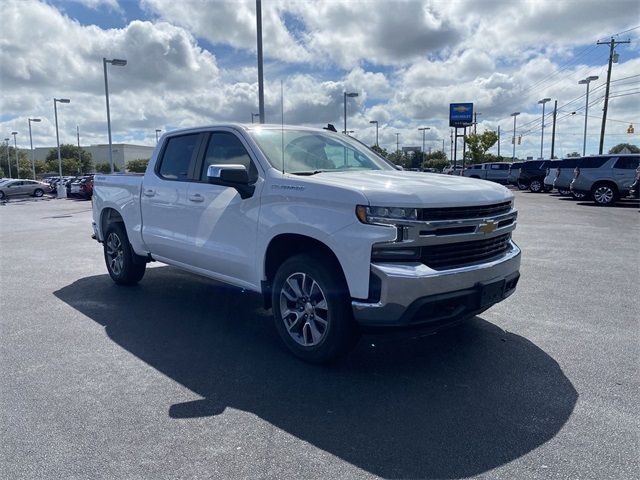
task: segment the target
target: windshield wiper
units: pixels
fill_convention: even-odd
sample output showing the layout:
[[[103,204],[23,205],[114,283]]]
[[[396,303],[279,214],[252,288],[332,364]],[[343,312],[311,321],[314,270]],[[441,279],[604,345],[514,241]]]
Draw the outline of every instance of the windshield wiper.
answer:
[[[309,171],[293,172],[286,172],[294,175],[309,176],[314,175],[320,173],[326,172],[326,170],[317,170],[313,171]]]

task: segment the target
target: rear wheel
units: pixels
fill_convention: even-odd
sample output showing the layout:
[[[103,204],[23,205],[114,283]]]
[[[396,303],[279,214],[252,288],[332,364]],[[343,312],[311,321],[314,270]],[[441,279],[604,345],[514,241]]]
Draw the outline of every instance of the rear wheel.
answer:
[[[592,189],[591,194],[594,201],[597,205],[604,206],[609,206],[615,203],[618,199],[618,193],[616,188],[612,185],[608,183],[604,183],[600,184],[596,184]]]
[[[6,195],[5,194],[3,191],[0,191],[0,199],[4,199]]]
[[[531,192],[538,193],[542,191],[543,187],[543,185],[541,181],[537,179],[534,179],[530,181],[529,187]]]
[[[529,184],[526,184],[528,183],[522,181],[518,181],[517,184],[519,190],[525,190],[529,188]]]
[[[357,339],[357,329],[353,319],[347,285],[341,272],[324,259],[309,255],[303,254],[288,258],[279,268],[274,278],[272,294],[273,313],[276,330],[287,347],[293,354],[305,361],[313,363],[326,363],[345,355],[352,347]]]
[[[146,259],[135,254],[128,239],[123,223],[119,222],[110,223],[105,231],[104,250],[105,263],[110,276],[115,283],[121,285],[133,285],[139,282],[144,275],[146,268]]]

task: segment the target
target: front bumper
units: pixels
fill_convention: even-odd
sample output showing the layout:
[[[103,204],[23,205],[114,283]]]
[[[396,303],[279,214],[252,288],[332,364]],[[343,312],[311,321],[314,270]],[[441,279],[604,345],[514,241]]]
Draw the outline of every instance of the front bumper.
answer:
[[[512,294],[518,282],[521,252],[515,243],[511,240],[511,248],[503,257],[490,262],[442,271],[436,271],[420,263],[401,264],[397,263],[375,263],[371,265],[372,276],[376,277],[379,289],[379,300],[374,302],[360,301],[353,301],[352,305],[354,317],[359,325],[366,327],[415,327],[433,324],[453,323],[481,312]]]

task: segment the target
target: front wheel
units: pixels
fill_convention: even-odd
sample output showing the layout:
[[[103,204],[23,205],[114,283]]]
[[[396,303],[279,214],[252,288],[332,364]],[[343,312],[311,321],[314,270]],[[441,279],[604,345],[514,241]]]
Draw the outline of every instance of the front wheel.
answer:
[[[586,198],[586,194],[579,192],[571,191],[571,196],[576,200],[582,200]]]
[[[275,275],[272,292],[273,313],[276,330],[287,347],[294,355],[305,361],[313,363],[326,363],[345,355],[352,347],[357,339],[357,331],[353,318],[347,286],[342,273],[330,262],[314,256],[302,254],[291,257],[282,264]]]
[[[566,196],[571,195],[571,191],[566,189],[558,189],[558,193],[561,195]]]
[[[120,285],[133,285],[139,282],[144,275],[146,268],[146,262],[144,258],[136,255],[131,246],[127,236],[124,224],[119,222],[109,224],[106,230],[104,244],[104,256],[108,272],[114,282]]]
[[[39,188],[35,190],[33,194],[35,198],[36,197],[42,197],[44,195],[44,191],[41,189]]]

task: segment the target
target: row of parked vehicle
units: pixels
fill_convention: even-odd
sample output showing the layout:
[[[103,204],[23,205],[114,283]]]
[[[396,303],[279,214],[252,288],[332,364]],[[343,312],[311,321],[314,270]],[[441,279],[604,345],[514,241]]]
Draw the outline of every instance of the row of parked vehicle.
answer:
[[[60,179],[60,177],[46,177],[42,180],[49,185],[52,193],[56,193],[61,182],[67,192],[67,197],[72,197],[91,198],[93,194],[93,185],[94,173],[82,176],[65,176]]]
[[[505,184],[516,185],[519,189],[534,192],[549,192],[555,189],[562,195],[570,195],[579,200],[586,199],[593,200],[596,204],[605,206],[612,205],[622,198],[629,196],[638,197],[640,173],[639,162],[640,154],[609,154],[567,158],[560,160],[536,160],[510,163],[500,162],[472,165],[460,171],[463,176],[494,181]],[[461,174],[454,171],[452,174]]]

